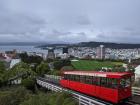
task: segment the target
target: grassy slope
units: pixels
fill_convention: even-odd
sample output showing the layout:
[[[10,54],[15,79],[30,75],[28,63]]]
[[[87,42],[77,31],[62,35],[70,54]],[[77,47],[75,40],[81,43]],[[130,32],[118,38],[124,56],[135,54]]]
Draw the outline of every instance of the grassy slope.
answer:
[[[122,63],[120,62],[116,62],[106,61],[102,62],[96,61],[82,60],[80,60],[75,62],[73,61],[72,60],[72,65],[73,65],[75,69],[82,70],[92,70],[99,69],[103,67],[110,67],[110,68],[114,66],[115,65],[122,65]]]

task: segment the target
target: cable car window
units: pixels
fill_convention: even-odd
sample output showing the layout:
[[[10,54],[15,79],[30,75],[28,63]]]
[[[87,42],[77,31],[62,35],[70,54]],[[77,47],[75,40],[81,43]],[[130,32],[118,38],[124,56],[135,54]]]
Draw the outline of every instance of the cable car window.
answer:
[[[95,86],[97,83],[97,77],[93,77],[92,82]]]
[[[112,88],[118,88],[118,80],[116,79],[112,79]]]
[[[111,78],[107,78],[107,87],[111,88],[112,86],[112,79]]]
[[[69,75],[69,80],[71,80],[71,75]]]
[[[92,84],[92,76],[86,76],[86,83],[88,84]]]
[[[101,77],[100,80],[101,84],[100,82],[101,86],[107,87],[106,86],[107,82],[107,78],[105,78]]]
[[[80,81],[81,83],[85,83],[85,81],[86,77],[84,76],[80,76]]]
[[[124,87],[129,87],[131,84],[131,78],[127,78],[126,81],[126,86]]]
[[[72,82],[73,81],[75,81],[75,75],[71,75]]]
[[[80,81],[80,76],[79,75],[75,75],[75,81],[79,81],[78,82]]]
[[[66,80],[69,80],[69,75],[66,75]],[[65,78],[65,77],[64,76],[64,78]]]
[[[64,79],[67,80],[68,79],[68,75],[64,75]]]
[[[114,89],[118,88],[118,79],[111,78],[107,78],[106,81],[106,87],[111,88],[116,88]]]
[[[120,80],[120,87],[124,88],[127,87],[131,86],[131,78],[124,78]]]
[[[73,80],[73,75],[69,75],[70,77],[69,78],[72,82]]]
[[[99,85],[100,87],[100,77],[96,77],[96,85]]]
[[[125,79],[121,79],[120,83],[120,87],[125,87],[125,82],[126,84]]]
[[[74,74],[72,80],[75,81],[75,77],[76,77]]]

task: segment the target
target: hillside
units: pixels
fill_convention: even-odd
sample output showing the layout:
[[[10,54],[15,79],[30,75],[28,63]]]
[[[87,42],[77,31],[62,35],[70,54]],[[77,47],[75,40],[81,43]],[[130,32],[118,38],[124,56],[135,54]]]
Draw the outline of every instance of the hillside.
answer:
[[[129,49],[140,48],[140,44],[134,44],[120,43],[116,43],[102,42],[82,42],[73,44],[69,44],[61,43],[63,44],[57,43],[59,44],[55,43],[57,44],[45,44],[37,47],[61,47],[65,46],[70,47],[98,47],[100,45],[105,45],[106,48],[121,49]]]
[[[106,48],[110,48],[119,49],[127,49],[140,48],[140,44],[134,44],[120,43],[115,43],[101,42],[82,42],[77,44],[76,44],[73,46],[84,47],[98,47],[100,45],[105,45]]]

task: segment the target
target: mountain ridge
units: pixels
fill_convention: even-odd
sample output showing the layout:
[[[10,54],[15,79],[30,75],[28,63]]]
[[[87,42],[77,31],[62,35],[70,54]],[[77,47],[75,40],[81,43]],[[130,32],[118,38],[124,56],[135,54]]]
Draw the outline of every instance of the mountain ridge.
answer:
[[[101,45],[103,45],[107,48],[120,49],[129,49],[140,48],[140,44],[126,43],[121,43],[105,42],[99,42],[92,41],[88,42],[84,42],[74,43],[58,42],[50,42],[52,43],[48,42],[0,42],[0,46],[4,46],[2,45],[9,46],[13,46],[11,45],[20,46],[28,46],[33,45],[31,46],[42,47],[40,48],[45,47],[57,47],[61,46],[72,47],[97,47]]]

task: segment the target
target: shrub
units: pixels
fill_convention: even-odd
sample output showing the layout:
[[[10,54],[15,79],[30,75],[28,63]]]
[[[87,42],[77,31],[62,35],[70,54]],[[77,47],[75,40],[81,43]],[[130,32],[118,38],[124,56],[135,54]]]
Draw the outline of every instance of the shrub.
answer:
[[[44,74],[49,72],[50,71],[49,68],[48,63],[42,62],[41,64],[37,66],[36,71],[37,74],[40,75],[44,75]]]
[[[9,90],[0,91],[0,105],[18,105],[25,100],[29,98],[29,96],[28,92],[25,88],[21,87],[17,87],[19,88],[13,88]]]
[[[34,93],[35,89],[35,79],[29,78],[25,79],[22,80],[22,85],[28,89],[33,91]]]
[[[32,96],[29,100],[27,100],[20,104],[21,105],[78,105],[77,102],[74,101],[69,94],[65,93],[46,93],[48,94],[42,93],[40,93],[37,95]]]

